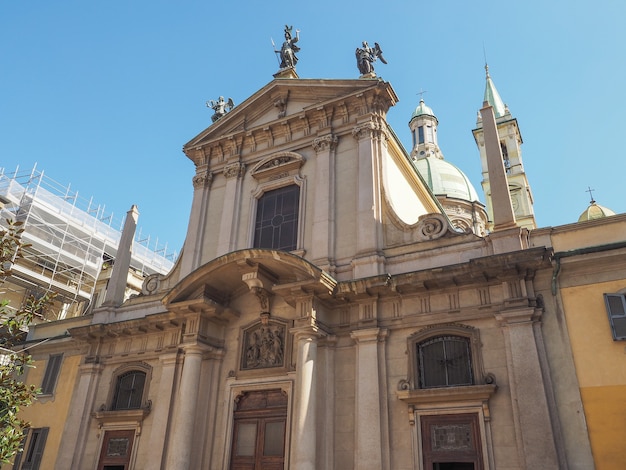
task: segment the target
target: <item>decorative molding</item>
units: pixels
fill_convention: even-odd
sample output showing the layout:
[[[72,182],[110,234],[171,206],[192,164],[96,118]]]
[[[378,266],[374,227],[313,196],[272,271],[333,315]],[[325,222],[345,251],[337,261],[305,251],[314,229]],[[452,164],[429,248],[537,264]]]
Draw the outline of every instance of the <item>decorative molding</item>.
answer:
[[[283,175],[286,176],[295,174],[300,169],[304,163],[304,158],[300,155],[294,152],[279,152],[263,159],[251,169],[251,175],[258,180],[266,178],[271,178]]]
[[[156,273],[148,276],[144,280],[142,286],[141,293],[144,295],[150,295],[154,294],[159,291],[161,274]]]
[[[441,214],[432,213],[434,214],[427,214],[423,216],[418,220],[416,234],[418,241],[425,241],[437,239],[443,237],[448,232],[449,224],[445,216]]]
[[[234,177],[239,178],[243,176],[245,172],[245,163],[237,162],[232,164],[226,165],[223,170],[223,173],[226,178],[232,178]]]
[[[192,178],[192,182],[194,189],[197,189],[207,187],[211,185],[214,176],[212,172],[206,170],[198,173]]]
[[[322,137],[319,137],[314,140],[312,145],[315,152],[318,153],[325,150],[335,150],[337,146],[338,142],[338,137],[332,134],[329,134]]]
[[[474,385],[451,387],[432,388],[426,389],[410,390],[404,389],[396,391],[397,398],[406,403],[417,407],[426,405],[430,408],[439,404],[445,404],[449,406],[451,402],[468,402],[472,401],[482,403],[487,402],[496,391],[497,387],[494,383],[484,385]]]

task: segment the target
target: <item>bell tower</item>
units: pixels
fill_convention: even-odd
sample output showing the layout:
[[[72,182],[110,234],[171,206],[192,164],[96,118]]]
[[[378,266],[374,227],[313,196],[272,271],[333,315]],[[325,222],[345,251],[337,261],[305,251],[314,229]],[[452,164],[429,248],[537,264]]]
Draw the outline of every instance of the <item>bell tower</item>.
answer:
[[[502,100],[490,76],[488,65],[485,65],[486,75],[486,84],[483,102],[492,107],[495,116],[499,141],[515,219],[518,226],[530,229],[536,228],[536,224],[533,207],[533,197],[523,165],[521,147],[523,142],[517,119],[512,116],[508,108]],[[485,196],[490,221],[493,222],[494,204],[509,202],[492,200],[491,193],[490,177],[487,165],[487,151],[485,145],[482,117],[479,112],[477,120],[476,128],[472,131],[480,153],[482,172],[482,186]]]

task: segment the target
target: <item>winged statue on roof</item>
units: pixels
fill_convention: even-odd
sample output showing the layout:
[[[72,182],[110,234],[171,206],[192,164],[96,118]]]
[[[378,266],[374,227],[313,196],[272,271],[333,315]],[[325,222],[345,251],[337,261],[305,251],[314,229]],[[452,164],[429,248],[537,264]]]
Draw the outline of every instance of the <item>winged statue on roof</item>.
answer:
[[[369,46],[367,42],[363,40],[362,47],[357,47],[355,53],[357,62],[357,66],[362,76],[363,75],[367,75],[374,74],[374,68],[373,64],[378,58],[383,64],[387,64],[379,44],[376,41],[373,48]]]

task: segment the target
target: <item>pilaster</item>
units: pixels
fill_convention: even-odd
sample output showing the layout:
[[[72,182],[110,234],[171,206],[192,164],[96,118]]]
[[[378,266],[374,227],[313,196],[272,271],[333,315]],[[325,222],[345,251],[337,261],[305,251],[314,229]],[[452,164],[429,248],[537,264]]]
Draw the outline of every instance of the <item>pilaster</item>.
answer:
[[[377,470],[388,468],[384,463],[383,455],[387,453],[388,443],[383,442],[383,434],[381,406],[380,372],[381,362],[378,345],[379,341],[384,341],[387,335],[387,329],[369,328],[352,331],[351,336],[356,343],[356,380],[355,403],[355,440],[356,444],[355,453],[355,468],[362,470]]]
[[[207,168],[197,169],[196,175],[192,179],[194,191],[192,202],[191,212],[184,249],[181,255],[181,279],[201,265],[202,256],[202,243],[205,231],[210,189],[213,178],[213,174]]]
[[[315,194],[316,203],[314,207],[312,233],[313,239],[311,253],[314,264],[329,272],[334,272],[335,218],[335,186],[336,182],[335,173],[335,151],[339,138],[331,133],[315,138],[312,145],[316,153]]]
[[[353,129],[352,133],[357,141],[358,156],[357,154],[356,223],[357,230],[355,235],[356,247],[353,263],[353,277],[358,278],[374,276],[384,273],[384,259],[379,255],[382,247],[382,179],[381,156],[383,143],[387,137],[380,124],[371,120],[360,124]]]
[[[223,174],[226,179],[226,186],[224,196],[224,204],[220,224],[216,255],[218,257],[234,250],[236,246],[238,223],[239,219],[242,181],[245,170],[245,164],[237,160],[236,162],[228,164],[224,167]]]
[[[546,392],[533,325],[540,317],[541,311],[533,307],[509,308],[495,315],[500,324],[504,334],[508,367],[509,382],[520,461],[525,463],[525,468],[531,469],[540,468],[560,468],[558,460]]]
[[[152,412],[152,420],[151,433],[149,439],[149,446],[150,450],[147,461],[147,468],[156,469],[164,468],[163,463],[165,447],[167,436],[167,431],[172,424],[169,419],[174,382],[176,366],[178,355],[174,353],[159,355],[160,369],[160,374],[158,390],[156,397],[158,401],[155,401],[154,408]]]
[[[73,393],[68,415],[64,428],[55,468],[84,468],[83,456],[88,435],[87,429],[91,418],[91,413],[94,409],[94,401],[103,367],[100,363],[86,363],[80,365],[78,374],[77,383]]]

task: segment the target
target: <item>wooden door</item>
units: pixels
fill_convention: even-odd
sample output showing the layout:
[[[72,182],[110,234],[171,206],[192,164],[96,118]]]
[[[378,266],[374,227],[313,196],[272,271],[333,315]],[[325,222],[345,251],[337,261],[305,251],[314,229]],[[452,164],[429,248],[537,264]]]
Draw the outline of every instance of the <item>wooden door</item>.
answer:
[[[231,470],[283,470],[284,466],[285,441],[287,406],[287,396],[280,390],[271,390],[267,391],[257,391],[244,393],[237,401],[234,418]]]
[[[98,470],[128,470],[130,467],[130,460],[135,433],[135,430],[119,430],[115,431],[106,431],[105,433],[98,466]]]
[[[466,414],[421,416],[422,447],[424,462],[424,470],[483,470],[482,448],[478,426],[478,415],[471,413]]]

